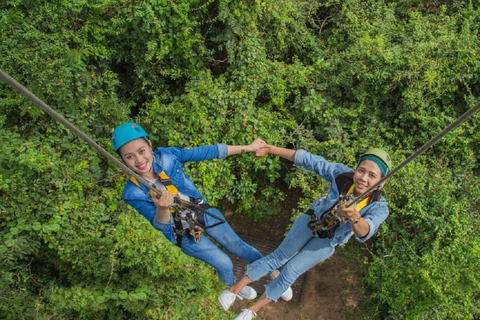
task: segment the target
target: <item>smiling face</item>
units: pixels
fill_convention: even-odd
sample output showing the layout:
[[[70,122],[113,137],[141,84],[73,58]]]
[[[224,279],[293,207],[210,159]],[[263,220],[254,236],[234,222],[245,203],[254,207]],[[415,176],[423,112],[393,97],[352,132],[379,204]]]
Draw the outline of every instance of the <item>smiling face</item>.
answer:
[[[363,193],[369,188],[377,183],[382,177],[382,173],[380,169],[376,163],[368,159],[361,162],[358,166],[354,174],[353,178],[355,186],[354,195],[358,196]]]
[[[127,143],[120,148],[119,153],[121,157],[127,166],[138,174],[142,177],[148,180],[152,180],[156,178],[155,174],[152,169],[153,157],[151,143],[143,138],[138,138]]]

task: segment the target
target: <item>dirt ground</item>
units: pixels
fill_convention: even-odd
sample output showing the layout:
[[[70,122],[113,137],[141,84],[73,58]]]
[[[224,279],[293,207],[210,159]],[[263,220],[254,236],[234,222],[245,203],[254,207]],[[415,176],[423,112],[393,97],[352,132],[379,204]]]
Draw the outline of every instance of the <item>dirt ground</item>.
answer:
[[[256,319],[261,320],[354,320],[363,318],[360,314],[354,315],[361,312],[357,307],[362,297],[357,287],[358,270],[355,263],[348,262],[341,258],[341,252],[336,252],[331,258],[308,271],[305,275],[299,300],[286,302],[280,299],[277,303],[272,303],[263,308],[259,313]],[[239,235],[245,235],[278,243],[282,241],[289,225],[292,212],[292,207],[295,203],[283,205],[280,215],[259,223],[248,217],[232,214],[227,211],[225,213],[229,222]],[[232,307],[233,315],[253,302],[246,301],[236,301]]]

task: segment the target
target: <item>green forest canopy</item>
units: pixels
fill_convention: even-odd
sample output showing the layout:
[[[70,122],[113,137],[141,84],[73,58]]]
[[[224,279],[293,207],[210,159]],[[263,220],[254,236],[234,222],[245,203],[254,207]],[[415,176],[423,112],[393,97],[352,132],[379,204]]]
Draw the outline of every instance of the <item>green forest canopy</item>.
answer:
[[[109,139],[112,128],[130,119],[140,122],[152,136],[153,144],[186,147],[215,143],[246,144],[258,136],[275,145],[304,149],[353,167],[360,150],[372,146],[388,149],[397,165],[480,100],[480,5],[477,1],[363,0],[330,1],[276,0],[230,1],[226,0],[138,1],[103,0],[85,1],[6,0],[0,3],[0,67],[113,154]],[[2,151],[0,161],[0,319],[228,319],[215,300],[223,286],[208,267],[183,255],[120,200],[126,176],[98,153],[2,82],[0,86]],[[363,319],[478,319],[480,315],[480,244],[475,232],[479,227],[479,114],[475,115],[390,180],[385,191],[392,213],[375,238],[371,259],[362,258]],[[324,195],[328,186],[316,176],[272,156],[258,161],[246,155],[219,161],[208,161],[187,166],[188,174],[197,182],[206,198],[219,208],[235,205],[237,215],[252,215],[259,220],[279,212],[279,202],[289,194],[285,186],[302,192],[292,218],[307,209],[312,200]]]

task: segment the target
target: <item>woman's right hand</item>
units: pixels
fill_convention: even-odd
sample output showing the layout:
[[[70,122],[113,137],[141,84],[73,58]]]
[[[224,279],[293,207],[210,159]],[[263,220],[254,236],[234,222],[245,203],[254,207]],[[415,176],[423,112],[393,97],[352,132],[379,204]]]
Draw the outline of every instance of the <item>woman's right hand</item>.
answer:
[[[173,197],[172,193],[166,190],[163,190],[161,194],[162,195],[156,194],[152,195],[152,199],[157,209],[169,209],[171,205],[172,207],[173,201]]]
[[[156,207],[156,218],[161,222],[166,222],[170,221],[171,216],[169,207],[173,204],[173,194],[166,190],[163,190],[161,195],[157,194],[152,195],[152,199]]]
[[[255,158],[260,159],[258,158],[262,158],[268,154],[270,149],[270,147],[267,143],[267,145],[255,151]]]

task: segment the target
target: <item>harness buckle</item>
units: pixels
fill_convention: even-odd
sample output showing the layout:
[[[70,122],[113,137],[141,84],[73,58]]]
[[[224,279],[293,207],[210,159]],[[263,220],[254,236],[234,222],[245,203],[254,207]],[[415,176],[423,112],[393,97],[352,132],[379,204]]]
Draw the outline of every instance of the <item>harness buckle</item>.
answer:
[[[195,226],[195,227],[190,229],[190,235],[192,235],[196,243],[200,242],[201,240],[202,228],[198,227],[200,226]]]
[[[338,202],[336,202],[331,208],[322,213],[320,219],[316,219],[316,217],[312,209],[312,212],[309,212],[310,216],[310,220],[308,223],[308,227],[311,231],[313,236],[317,236],[321,238],[333,238],[335,231],[345,220],[336,215],[335,211],[338,206]]]

